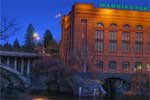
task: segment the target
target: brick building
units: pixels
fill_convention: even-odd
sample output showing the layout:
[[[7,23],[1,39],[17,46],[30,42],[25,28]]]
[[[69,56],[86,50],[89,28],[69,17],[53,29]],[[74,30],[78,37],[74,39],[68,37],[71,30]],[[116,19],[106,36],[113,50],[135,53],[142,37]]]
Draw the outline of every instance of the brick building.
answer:
[[[62,60],[71,67],[75,66],[79,71],[105,72],[126,73],[132,73],[138,70],[145,72],[150,71],[150,11],[126,10],[119,9],[101,8],[97,8],[93,6],[95,5],[89,4],[83,4],[77,3],[73,5],[71,12],[67,16],[63,16],[61,24],[62,26],[62,35],[61,48],[60,52]]]

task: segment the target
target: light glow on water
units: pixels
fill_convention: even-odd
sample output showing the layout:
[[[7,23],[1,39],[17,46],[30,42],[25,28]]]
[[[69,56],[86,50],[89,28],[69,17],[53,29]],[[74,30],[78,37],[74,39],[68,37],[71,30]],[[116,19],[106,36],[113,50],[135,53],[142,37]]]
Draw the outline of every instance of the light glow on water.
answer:
[[[48,99],[40,97],[36,98],[32,99],[34,100],[48,100]]]

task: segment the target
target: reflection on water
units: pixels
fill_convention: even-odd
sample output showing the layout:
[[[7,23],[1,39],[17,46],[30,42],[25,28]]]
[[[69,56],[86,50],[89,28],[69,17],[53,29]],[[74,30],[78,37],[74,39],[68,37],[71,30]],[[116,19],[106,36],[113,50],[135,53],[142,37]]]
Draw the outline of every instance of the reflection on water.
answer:
[[[35,94],[32,100],[150,100],[150,97],[148,96],[120,96],[122,95],[118,96],[111,97],[107,96],[102,98],[103,97],[77,97],[69,95],[55,94],[50,94],[47,96],[43,96],[41,97],[37,95],[37,97]]]
[[[150,96],[128,96],[118,95],[117,97],[117,95],[110,97],[109,96],[103,97],[78,97],[70,95],[68,95],[57,93],[50,93],[47,95],[43,95],[40,93],[36,94],[38,93],[34,94],[36,93],[25,93],[16,95],[17,98],[15,99],[11,97],[13,96],[10,96],[10,98],[8,93],[5,99],[1,99],[0,97],[0,100],[150,100]]]
[[[49,100],[43,97],[35,97],[37,98],[33,98],[33,100]]]

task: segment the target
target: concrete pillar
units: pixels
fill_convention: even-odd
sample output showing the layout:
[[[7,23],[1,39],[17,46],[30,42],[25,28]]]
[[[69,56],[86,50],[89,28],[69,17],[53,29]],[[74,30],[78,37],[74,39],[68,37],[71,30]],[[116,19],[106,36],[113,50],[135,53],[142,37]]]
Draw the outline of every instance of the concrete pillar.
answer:
[[[14,69],[17,70],[17,58],[15,56],[14,63]]]
[[[7,57],[7,65],[10,65],[10,59],[11,58]]]
[[[27,76],[30,76],[30,67],[31,63],[30,65],[31,62],[29,58],[28,57],[27,66]]]
[[[24,59],[22,57],[21,62],[21,73],[24,74]]]

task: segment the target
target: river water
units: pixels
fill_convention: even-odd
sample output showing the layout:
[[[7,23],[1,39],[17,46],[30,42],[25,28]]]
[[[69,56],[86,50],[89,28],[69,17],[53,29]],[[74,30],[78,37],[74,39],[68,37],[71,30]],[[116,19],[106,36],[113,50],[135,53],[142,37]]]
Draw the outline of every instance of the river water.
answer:
[[[45,95],[45,94],[42,93],[44,92],[37,93],[26,92],[22,93],[17,93],[17,95],[15,97],[11,95],[10,97],[10,94],[6,94],[5,98],[0,98],[0,100],[150,100],[150,96],[126,96],[120,95],[116,96],[118,95],[112,97],[108,96],[104,97],[78,97],[70,95],[63,94],[59,93],[49,93]]]

